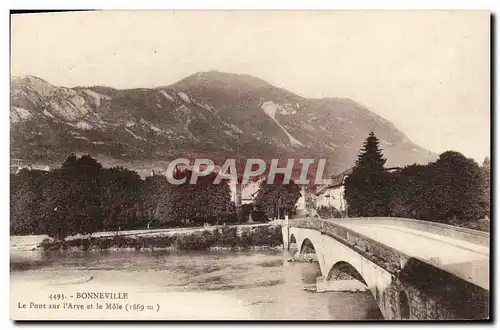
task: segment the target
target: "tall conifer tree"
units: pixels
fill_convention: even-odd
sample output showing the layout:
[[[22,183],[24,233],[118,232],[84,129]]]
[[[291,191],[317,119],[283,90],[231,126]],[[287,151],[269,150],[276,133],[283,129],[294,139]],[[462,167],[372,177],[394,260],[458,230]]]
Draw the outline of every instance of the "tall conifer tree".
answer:
[[[385,216],[388,214],[388,193],[386,188],[387,178],[384,168],[386,161],[379,146],[379,140],[372,131],[365,141],[351,174],[346,180],[345,189],[345,196],[348,206],[348,215],[352,217]]]

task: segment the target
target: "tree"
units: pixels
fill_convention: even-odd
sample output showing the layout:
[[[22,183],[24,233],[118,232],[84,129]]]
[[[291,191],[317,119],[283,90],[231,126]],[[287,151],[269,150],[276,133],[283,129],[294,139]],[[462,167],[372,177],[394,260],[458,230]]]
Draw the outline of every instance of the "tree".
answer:
[[[490,170],[491,164],[490,158],[487,155],[483,161],[483,162],[482,166],[489,170]]]
[[[433,179],[434,175],[432,166],[426,165],[421,165],[413,164],[389,175],[389,185],[391,188],[391,194],[389,204],[390,216],[420,219],[428,219],[433,218],[434,210],[432,206],[432,191],[434,190]]]
[[[168,194],[168,182],[166,177],[162,175],[154,175],[146,178],[143,185],[141,195],[143,209],[143,213],[145,217],[149,228],[149,224],[166,224],[170,222],[168,215],[167,208],[169,207]]]
[[[204,222],[213,223],[219,223],[223,217],[227,217],[235,212],[234,204],[231,201],[231,194],[228,180],[223,180],[218,184],[212,184],[218,173],[212,173],[205,176],[199,177],[196,184],[190,184],[192,172],[188,169],[174,174],[177,179],[186,178],[184,184],[174,185],[169,183],[167,191],[168,197],[166,200],[167,205],[166,210],[166,218],[177,225],[180,225],[182,221],[192,221],[200,223]]]
[[[43,232],[53,238],[59,240],[63,240],[68,236],[77,234],[79,226],[78,222],[81,220],[76,211],[78,198],[80,198],[77,183],[69,179],[62,169],[58,169],[48,173],[44,185],[42,196],[43,203],[41,209],[43,220]]]
[[[52,171],[47,175],[42,194],[43,202],[42,214],[44,218],[43,224],[45,232],[50,236],[61,240],[68,236],[76,234],[88,234],[102,229],[100,173],[103,166],[89,155],[85,155],[79,158],[71,154],[63,164],[61,169]]]
[[[316,213],[319,217],[324,219],[335,218],[341,218],[341,213],[335,207],[331,206],[321,206],[316,209]]]
[[[486,204],[486,211],[488,218],[491,218],[491,166],[489,157],[485,157],[485,158],[481,167],[482,176],[484,193]]]
[[[359,168],[376,173],[380,173],[384,171],[384,167],[386,160],[383,156],[382,150],[379,147],[379,139],[375,136],[374,132],[370,132],[369,136],[367,138],[364,143],[363,147],[359,156],[355,163],[355,167]]]
[[[480,168],[476,162],[455,151],[448,151],[441,154],[436,162],[425,165],[412,165],[406,167],[396,174],[392,183],[392,195],[390,199],[390,212],[391,216],[406,217],[455,224],[464,220],[477,220],[487,215],[489,211],[489,203],[488,178],[487,171],[484,167]]]
[[[485,192],[486,180],[487,179],[479,166],[473,159],[467,158],[459,152],[451,151],[446,151],[440,155],[438,159],[435,163],[431,164],[434,168],[434,189],[432,192],[432,203],[436,217],[441,220],[450,220],[454,219],[463,220],[476,220],[482,218],[487,215],[489,198]]]
[[[129,228],[134,227],[141,216],[140,207],[141,202],[140,197],[140,193],[143,182],[137,173],[120,167],[115,167],[110,169],[103,169],[100,174],[101,198],[101,209],[103,220],[103,225],[106,230],[116,229],[117,230],[125,226]]]
[[[289,184],[284,184],[284,174],[277,174],[273,183],[267,183],[267,180],[263,180],[260,184],[260,187],[255,198],[255,203],[258,209],[264,211],[269,218],[281,218],[285,215],[290,215],[294,212],[296,204],[301,195],[300,191],[300,187],[291,180]]]
[[[201,181],[201,186],[205,192],[207,200],[207,205],[209,205],[209,210],[206,214],[206,219],[213,219],[210,222],[218,224],[225,220],[227,221],[232,215],[236,215],[236,211],[235,204],[231,200],[231,191],[228,180],[222,180],[218,185],[212,184],[217,174],[214,174],[207,176],[206,181]]]
[[[41,204],[42,189],[44,185],[45,172],[36,170],[32,170],[22,169],[19,173],[10,177],[10,213],[11,229],[12,233],[21,234],[27,234],[40,233],[42,229],[42,218],[40,210]]]
[[[63,163],[62,166],[63,169],[73,169],[77,167],[77,162],[78,158],[72,152]]]
[[[366,217],[373,216],[386,216],[389,212],[389,197],[388,175],[385,171],[384,167],[386,160],[383,156],[382,151],[379,147],[379,140],[372,131],[365,141],[351,174],[346,180],[345,187],[345,198],[349,207],[349,215]]]

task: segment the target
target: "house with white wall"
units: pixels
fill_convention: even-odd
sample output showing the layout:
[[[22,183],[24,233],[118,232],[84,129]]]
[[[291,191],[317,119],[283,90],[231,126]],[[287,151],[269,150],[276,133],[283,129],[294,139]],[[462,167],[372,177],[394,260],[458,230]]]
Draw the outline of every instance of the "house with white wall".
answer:
[[[315,204],[317,208],[324,207],[333,207],[340,212],[343,217],[347,217],[349,212],[348,211],[348,205],[344,194],[345,188],[345,184],[346,180],[352,172],[353,167],[346,170],[338,174],[332,176],[328,179],[328,183],[324,185],[318,187],[316,191],[316,197]],[[391,173],[401,169],[398,167],[393,167],[389,168],[386,168],[385,171]]]
[[[315,203],[317,208],[324,207],[333,207],[337,210],[343,215],[346,214],[347,208],[347,204],[345,200],[344,193],[344,185],[347,178],[352,172],[352,168],[350,168],[338,174],[332,176],[328,179],[328,183],[324,185],[318,187],[315,194],[316,196]]]

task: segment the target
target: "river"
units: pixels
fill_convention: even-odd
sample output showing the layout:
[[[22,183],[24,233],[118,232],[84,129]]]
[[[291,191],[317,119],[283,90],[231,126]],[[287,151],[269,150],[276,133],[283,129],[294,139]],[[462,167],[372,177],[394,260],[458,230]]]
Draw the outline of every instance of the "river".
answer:
[[[303,290],[315,282],[316,277],[321,275],[318,262],[286,262],[292,254],[279,250],[245,251],[208,251],[204,252],[168,251],[67,251],[61,252],[25,251],[11,251],[11,314],[18,318],[48,318],[113,319],[157,319],[172,320],[176,319],[217,320],[237,319],[256,320],[301,319],[306,320],[345,320],[380,319],[381,315],[374,299],[369,292],[334,292],[320,293]],[[107,291],[127,292],[130,302],[158,306],[160,310],[129,313],[122,311],[89,311],[77,314],[73,311],[34,309],[18,309],[19,304],[33,302],[37,303],[48,302],[49,293],[63,293],[67,296],[82,292],[90,292]],[[76,301],[83,304],[88,301]]]

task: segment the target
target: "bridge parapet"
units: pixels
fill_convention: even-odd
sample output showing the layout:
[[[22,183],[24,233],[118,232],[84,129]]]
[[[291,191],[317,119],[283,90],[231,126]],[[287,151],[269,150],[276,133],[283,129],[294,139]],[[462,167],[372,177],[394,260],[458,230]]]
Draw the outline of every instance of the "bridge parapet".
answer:
[[[489,247],[490,243],[490,234],[487,232],[480,231],[462,227],[454,226],[442,223],[415,219],[391,217],[367,217],[363,218],[350,218],[334,219],[340,222],[346,221],[353,223],[368,223],[394,225],[400,225],[410,229],[423,230],[427,232],[465,241],[476,244]]]
[[[451,237],[489,247],[489,234],[457,227],[410,219],[392,218],[358,218],[326,220],[315,218],[289,219],[290,233],[297,235],[298,243],[310,237],[318,253],[323,277],[328,281],[331,267],[340,260],[351,264],[365,279],[385,317],[389,319],[407,318],[418,319],[485,319],[489,318],[489,287],[485,285],[480,286],[472,279],[458,275],[440,267],[440,263],[425,259],[420,259],[416,256],[411,256],[355,231],[359,227],[347,225],[353,222],[361,222],[392,225],[396,222],[405,224],[406,228],[435,233],[440,236]],[[356,254],[349,254],[345,252],[346,247]],[[389,282],[380,281],[388,276]],[[464,263],[455,266],[469,267]],[[474,267],[474,262],[469,266]]]
[[[355,250],[361,255],[376,264],[390,272],[397,275],[399,271],[411,257],[395,249],[342,226],[331,221],[315,218],[289,219],[289,226],[317,230],[323,234],[331,237]]]

